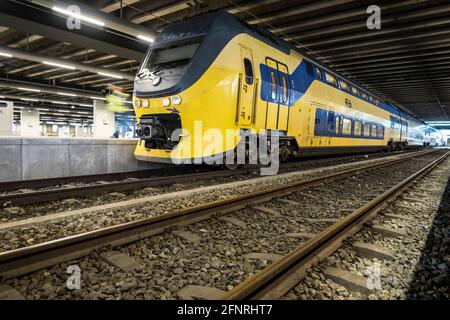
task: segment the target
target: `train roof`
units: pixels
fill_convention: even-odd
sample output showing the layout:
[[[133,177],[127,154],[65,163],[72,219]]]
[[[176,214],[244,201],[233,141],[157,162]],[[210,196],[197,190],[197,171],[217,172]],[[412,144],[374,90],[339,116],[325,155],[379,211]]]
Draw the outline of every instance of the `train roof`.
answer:
[[[343,79],[360,90],[376,98],[380,101],[379,107],[392,113],[397,114],[406,119],[424,124],[426,123],[418,119],[409,113],[385,101],[368,90],[312,57],[304,51],[294,46],[268,31],[257,26],[251,25],[229,13],[224,11],[215,11],[193,17],[168,26],[158,35],[150,49],[161,47],[169,43],[185,41],[206,36],[212,38],[208,46],[209,54],[215,51],[214,49],[223,48],[235,35],[243,33],[247,33],[287,54],[292,50],[297,52],[307,60],[338,77]]]

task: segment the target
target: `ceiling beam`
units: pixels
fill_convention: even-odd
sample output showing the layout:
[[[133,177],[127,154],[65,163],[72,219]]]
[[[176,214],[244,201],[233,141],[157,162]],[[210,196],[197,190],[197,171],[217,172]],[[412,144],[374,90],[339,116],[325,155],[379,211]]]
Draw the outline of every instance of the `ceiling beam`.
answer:
[[[27,93],[34,92],[39,92],[55,94],[62,93],[65,97],[75,98],[77,97],[90,99],[94,98],[101,99],[105,97],[105,95],[98,91],[84,90],[67,87],[59,86],[46,85],[34,82],[14,80],[5,78],[0,78],[0,87],[16,90],[22,90],[17,88],[28,89],[22,91],[25,92],[30,91]]]
[[[94,49],[100,52],[105,52],[129,59],[140,61],[143,57],[148,47],[149,46],[135,39],[132,39],[84,24],[81,29],[68,30],[66,24],[66,19],[56,17],[52,14],[44,11],[26,7],[17,3],[9,1],[0,1],[0,18],[1,24],[13,29],[26,33],[31,31],[35,34],[49,38],[58,41],[71,43],[81,47]]]
[[[65,59],[50,57],[46,55],[43,55],[28,51],[9,48],[4,46],[0,46],[0,53],[4,53],[12,55],[15,58],[21,59],[29,61],[39,62],[45,65],[50,66],[57,67],[61,69],[67,69],[83,71],[98,74],[104,74],[100,76],[109,77],[104,75],[106,74],[111,75],[111,78],[121,78],[126,79],[132,81],[134,80],[134,75],[106,68],[98,67],[93,66]]]
[[[278,19],[280,19],[311,12],[326,9],[330,10],[331,7],[342,5],[354,2],[354,0],[329,0],[325,1],[317,1],[299,6],[290,7],[279,11],[273,12],[263,16],[246,20],[250,24],[260,24],[269,22]]]
[[[137,41],[142,41],[137,38],[138,35],[142,35],[151,38],[157,34],[149,29],[129,22],[107,13],[101,11],[77,1],[71,0],[69,5],[75,5],[79,7],[82,15],[103,22],[103,28],[108,28],[127,35],[133,38]],[[62,9],[67,9],[68,4],[65,2],[54,0],[30,0],[28,1],[51,10],[53,14],[61,16],[66,20],[67,16],[53,10],[54,7],[58,7]]]

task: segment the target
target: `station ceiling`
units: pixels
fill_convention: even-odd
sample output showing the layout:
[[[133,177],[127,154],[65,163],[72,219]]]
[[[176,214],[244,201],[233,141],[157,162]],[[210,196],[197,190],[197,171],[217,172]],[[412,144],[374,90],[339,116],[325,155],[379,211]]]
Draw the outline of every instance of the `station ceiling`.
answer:
[[[427,121],[449,121],[450,107],[450,2],[446,0],[357,1],[353,0],[164,0],[153,1],[135,0],[96,0],[72,1],[36,0],[26,1],[0,0],[0,95],[10,95],[48,100],[36,102],[28,101],[33,104],[51,104],[52,98],[70,103],[92,104],[91,96],[105,96],[108,84],[114,84],[131,93],[133,85],[132,78],[148,45],[144,38],[153,36],[166,26],[182,19],[215,10],[225,10],[252,24],[270,31],[303,50],[318,60],[340,72],[382,98]],[[64,9],[71,4],[78,4],[83,12],[103,22],[103,26],[82,24],[81,29],[68,30],[66,16],[52,9],[56,6]],[[368,18],[367,7],[374,4],[378,5],[381,10],[381,28],[370,30],[366,24]],[[19,87],[38,88],[42,85],[53,86],[54,90],[29,91],[18,89]],[[44,64],[42,55],[54,59]],[[61,95],[61,89],[73,95]]]

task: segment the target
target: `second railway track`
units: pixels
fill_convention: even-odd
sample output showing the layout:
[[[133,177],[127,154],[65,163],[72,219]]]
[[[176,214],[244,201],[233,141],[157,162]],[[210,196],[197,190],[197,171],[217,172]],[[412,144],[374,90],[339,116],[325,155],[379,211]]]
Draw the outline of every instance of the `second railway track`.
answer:
[[[256,167],[251,167],[233,170],[208,170],[205,172],[198,172],[181,174],[182,170],[179,168],[172,168],[176,174],[162,175],[158,175],[146,178],[145,175],[150,173],[154,175],[156,170],[140,172],[95,175],[91,177],[87,176],[55,178],[47,179],[0,183],[0,189],[3,193],[0,197],[0,207],[11,206],[19,206],[36,204],[72,198],[81,198],[109,192],[127,192],[143,188],[152,187],[159,187],[211,179],[230,178],[237,176],[251,175],[259,169]],[[331,157],[293,162],[282,163],[280,170],[285,172],[290,170],[315,168],[317,167],[361,160],[368,158],[373,159],[385,157],[393,153],[377,153],[369,155],[350,155],[342,157]],[[80,185],[71,185],[71,183],[83,183]],[[36,188],[35,190],[28,188]]]

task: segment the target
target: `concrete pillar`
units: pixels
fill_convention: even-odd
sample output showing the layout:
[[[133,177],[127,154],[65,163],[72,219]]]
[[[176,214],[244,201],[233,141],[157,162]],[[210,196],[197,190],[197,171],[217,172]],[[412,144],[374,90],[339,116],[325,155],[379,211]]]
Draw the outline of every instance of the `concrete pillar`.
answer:
[[[13,116],[14,112],[13,107],[13,102],[5,101],[0,100],[0,136],[9,136],[13,135]]]
[[[115,131],[115,113],[107,109],[105,101],[99,100],[94,100],[93,120],[94,128],[94,137],[99,138],[108,138],[112,137]]]
[[[39,111],[30,109],[22,109],[21,112],[21,136],[32,137],[37,136],[41,136],[41,134],[39,126]]]
[[[75,132],[76,137],[84,137],[88,135],[84,133],[83,128],[82,126],[77,125],[75,128],[76,132],[76,134]]]

